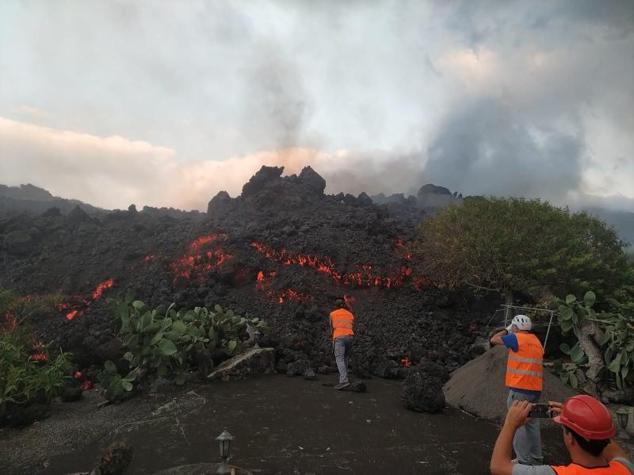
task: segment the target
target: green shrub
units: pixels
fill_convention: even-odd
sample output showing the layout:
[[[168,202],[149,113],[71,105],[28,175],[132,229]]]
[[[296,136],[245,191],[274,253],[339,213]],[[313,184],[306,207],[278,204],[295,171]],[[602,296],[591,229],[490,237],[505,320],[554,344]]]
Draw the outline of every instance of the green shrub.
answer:
[[[12,324],[11,319],[15,323],[20,323],[26,321],[43,317],[57,312],[57,308],[62,300],[61,294],[28,295],[21,296],[10,290],[0,290],[0,323],[3,316],[6,323]]]
[[[259,330],[265,329],[264,323],[257,318],[248,319],[216,305],[212,311],[204,306],[191,309],[176,310],[174,303],[166,309],[160,308],[150,309],[142,301],[120,301],[116,303],[116,309],[119,337],[127,351],[124,358],[130,362],[130,366],[133,370],[138,369],[147,374],[155,374],[162,377],[174,377],[176,384],[184,384],[187,370],[198,369],[197,352],[205,352],[209,354],[220,348],[230,355],[240,352],[243,346],[240,338],[247,333],[247,324]]]
[[[99,376],[99,381],[104,390],[104,395],[107,400],[117,402],[124,400],[131,396],[134,388],[134,383],[137,378],[138,370],[131,371],[125,376],[120,375],[116,366],[112,361],[106,361],[103,370]]]
[[[60,352],[53,360],[47,355],[42,348],[39,359],[30,354],[32,349],[27,332],[23,329],[18,329],[14,331],[0,333],[0,425],[11,424],[17,413],[35,403],[48,405],[52,399],[60,393],[66,381],[69,377],[70,365],[70,354]]]
[[[576,368],[587,368],[586,374],[591,381],[598,382],[600,377],[605,380],[613,378],[619,388],[632,386],[634,374],[634,302],[623,304],[611,298],[602,304],[602,308],[597,309],[597,298],[593,291],[587,291],[581,301],[573,295],[568,295],[565,299],[560,301],[558,317],[563,334],[573,333],[577,342],[571,347],[563,343],[559,349],[570,357],[570,362],[560,368],[560,375],[564,381],[576,387],[577,379],[574,375],[579,373]]]

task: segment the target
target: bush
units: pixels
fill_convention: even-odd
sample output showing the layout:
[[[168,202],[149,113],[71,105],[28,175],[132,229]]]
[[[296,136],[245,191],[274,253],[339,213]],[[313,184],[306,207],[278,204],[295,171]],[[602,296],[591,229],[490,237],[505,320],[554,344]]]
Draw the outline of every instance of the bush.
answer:
[[[138,370],[131,371],[125,376],[121,376],[115,364],[111,361],[106,361],[103,370],[99,375],[99,381],[104,390],[104,396],[108,401],[117,402],[124,400],[130,397],[134,388],[134,383],[137,378]]]
[[[614,230],[601,221],[585,213],[573,213],[538,200],[475,197],[466,199],[463,203],[450,206],[420,225],[414,253],[420,263],[421,271],[439,284],[451,287],[469,286],[498,292],[507,298],[510,304],[514,293],[527,294],[538,300],[544,297],[574,293],[582,294],[592,289],[600,296],[615,296],[623,287],[634,282],[634,273],[623,250],[624,243],[619,240]]]
[[[596,385],[599,381],[613,378],[619,389],[633,385],[634,369],[634,302],[624,304],[612,299],[602,302],[602,306],[597,305],[597,298],[593,291],[587,291],[581,301],[573,295],[568,295],[565,299],[560,301],[558,317],[563,334],[573,333],[576,341],[572,347],[564,342],[560,348],[563,353],[569,356],[570,362],[560,364],[557,368],[563,381],[569,383],[574,387],[581,386],[580,375],[588,379],[590,383]],[[583,388],[592,392],[592,388]],[[588,368],[585,372],[579,369]]]
[[[129,363],[135,377],[129,380],[130,384],[140,374],[155,374],[161,377],[172,377],[177,384],[184,384],[187,371],[195,369],[208,371],[214,366],[210,355],[220,350],[230,355],[240,352],[243,346],[242,338],[247,334],[248,326],[258,329],[264,329],[265,325],[258,318],[248,319],[216,305],[213,310],[203,307],[176,311],[174,303],[166,309],[160,308],[150,309],[142,301],[120,301],[116,303],[118,334],[127,352],[124,357]],[[121,388],[127,391],[129,383]],[[130,378],[132,373],[125,377]]]
[[[0,333],[0,425],[26,425],[41,416],[41,411],[28,412],[34,405],[47,406],[54,397],[61,393],[70,371],[69,354],[60,352],[54,360],[50,359],[45,348],[40,348],[36,354],[31,354],[33,346],[30,342],[27,332],[23,329],[19,329],[9,332],[7,331]]]
[[[13,327],[19,323],[32,319],[37,319],[49,315],[57,309],[62,299],[61,295],[57,294],[31,295],[21,296],[10,290],[0,289],[0,317],[4,317],[4,326]]]

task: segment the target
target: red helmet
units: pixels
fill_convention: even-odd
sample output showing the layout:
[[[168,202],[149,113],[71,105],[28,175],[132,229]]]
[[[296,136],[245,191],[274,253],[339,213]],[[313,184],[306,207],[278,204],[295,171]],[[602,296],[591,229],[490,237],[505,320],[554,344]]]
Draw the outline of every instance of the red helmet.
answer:
[[[554,418],[555,422],[564,426],[572,430],[581,436],[588,440],[603,440],[613,438],[616,432],[612,418],[606,406],[596,399],[587,395],[578,395],[567,399],[563,405],[562,411],[560,415]]]

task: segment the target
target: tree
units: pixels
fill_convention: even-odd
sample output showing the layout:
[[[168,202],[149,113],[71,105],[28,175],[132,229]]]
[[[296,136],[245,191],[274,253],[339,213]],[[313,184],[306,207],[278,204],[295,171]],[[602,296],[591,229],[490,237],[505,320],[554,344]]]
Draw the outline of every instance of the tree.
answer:
[[[498,292],[506,297],[508,303],[512,302],[513,294],[520,292],[538,298],[555,295],[582,294],[592,289],[599,295],[613,295],[625,282],[632,281],[632,269],[623,250],[624,244],[617,236],[614,230],[601,221],[585,213],[570,213],[567,209],[557,208],[544,201],[509,198],[473,197],[447,207],[437,215],[424,221],[419,228],[414,252],[423,272],[439,284],[448,287],[468,286]]]

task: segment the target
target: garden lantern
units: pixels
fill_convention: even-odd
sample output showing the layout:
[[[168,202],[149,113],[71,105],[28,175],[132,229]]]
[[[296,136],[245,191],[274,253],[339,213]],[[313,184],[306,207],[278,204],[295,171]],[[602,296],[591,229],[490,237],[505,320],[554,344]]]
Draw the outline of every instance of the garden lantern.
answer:
[[[225,429],[216,439],[219,443],[219,448],[220,456],[222,461],[216,473],[219,474],[230,474],[231,472],[228,463],[229,458],[230,460],[230,453],[233,436]]]

